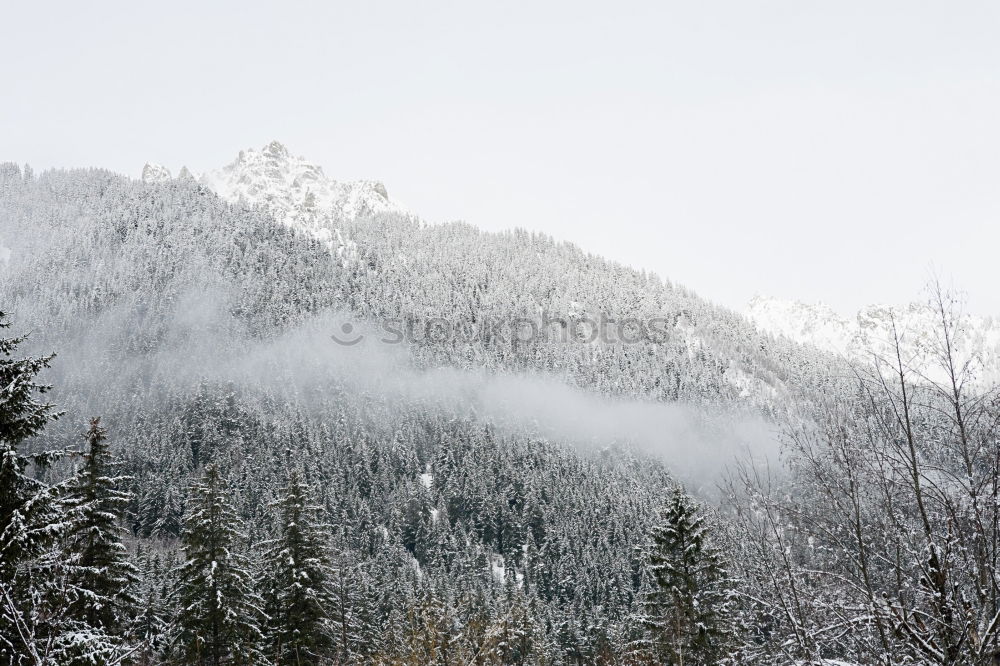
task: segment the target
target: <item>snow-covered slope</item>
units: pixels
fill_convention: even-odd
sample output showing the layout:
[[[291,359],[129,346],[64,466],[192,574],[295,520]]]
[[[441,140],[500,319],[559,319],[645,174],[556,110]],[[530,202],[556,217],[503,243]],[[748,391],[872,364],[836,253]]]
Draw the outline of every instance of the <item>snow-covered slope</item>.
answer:
[[[242,201],[267,207],[279,221],[331,244],[337,236],[338,222],[387,213],[408,213],[405,209],[389,199],[385,186],[381,182],[368,180],[350,181],[337,181],[327,177],[320,166],[295,156],[281,143],[274,141],[259,150],[243,149],[232,163],[201,175],[199,181],[228,201]],[[148,163],[143,170],[142,179],[147,182],[160,182],[170,178],[170,172],[162,166]]]
[[[900,338],[904,361],[920,372],[935,380],[942,379],[939,367],[942,323],[938,311],[926,304],[913,303],[902,307],[867,305],[852,316],[842,316],[823,303],[812,304],[755,296],[750,303],[745,315],[761,330],[844,356],[853,361],[870,360],[873,352],[883,357],[893,356],[893,324]],[[959,362],[971,361],[976,380],[992,381],[1000,378],[1000,322],[997,318],[960,314],[953,342]]]
[[[758,328],[776,335],[781,335],[800,344],[811,344],[827,351],[842,352],[850,346],[852,335],[850,321],[822,303],[812,304],[756,296],[751,300],[746,314]]]

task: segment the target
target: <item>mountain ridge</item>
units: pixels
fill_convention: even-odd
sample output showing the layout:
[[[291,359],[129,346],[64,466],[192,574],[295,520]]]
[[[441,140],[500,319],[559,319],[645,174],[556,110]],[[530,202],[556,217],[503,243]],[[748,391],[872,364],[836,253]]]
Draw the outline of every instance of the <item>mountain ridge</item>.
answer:
[[[898,335],[903,358],[910,361],[914,371],[935,382],[943,379],[936,365],[940,344],[937,334],[941,329],[940,307],[931,303],[912,302],[902,306],[873,304],[862,307],[850,316],[844,316],[822,302],[810,303],[755,295],[743,313],[760,331],[784,337],[792,341],[842,356],[853,362],[871,361],[873,353],[885,358],[893,355],[894,338]],[[1000,378],[1000,320],[994,317],[982,316],[961,312],[961,303],[946,301],[944,305],[955,310],[957,325],[954,330],[952,344],[956,347],[961,365],[969,364],[978,381],[992,382]]]
[[[390,198],[383,182],[375,180],[340,181],[327,177],[321,166],[294,154],[283,144],[275,140],[258,150],[252,148],[241,150],[232,162],[220,168],[207,171],[195,179],[228,202],[241,202],[266,208],[280,222],[334,247],[338,242],[340,224],[347,221],[389,213],[409,216],[410,212]],[[150,161],[142,169],[141,181],[148,183],[163,183],[173,178],[168,168]]]
[[[273,141],[258,150],[242,149],[232,163],[206,172],[196,179],[226,201],[247,203],[264,207],[281,223],[320,241],[343,258],[345,253],[356,253],[355,241],[344,226],[382,214],[394,214],[418,218],[390,199],[383,183],[375,180],[337,181],[326,177],[321,166],[296,156],[282,143]],[[915,359],[915,369],[922,374],[931,373],[933,341],[929,337],[938,325],[932,309],[925,305],[913,304],[898,308],[881,305],[868,305],[847,318],[822,303],[807,303],[756,296],[741,314],[758,330],[844,357],[850,361],[868,361],[872,352],[885,355],[890,346],[890,322],[893,316],[903,332],[902,342],[908,357]],[[966,317],[961,341],[983,370],[979,373],[988,379],[1000,376],[1000,325],[987,317]],[[171,180],[169,169],[149,162],[142,170],[142,180],[150,184]]]

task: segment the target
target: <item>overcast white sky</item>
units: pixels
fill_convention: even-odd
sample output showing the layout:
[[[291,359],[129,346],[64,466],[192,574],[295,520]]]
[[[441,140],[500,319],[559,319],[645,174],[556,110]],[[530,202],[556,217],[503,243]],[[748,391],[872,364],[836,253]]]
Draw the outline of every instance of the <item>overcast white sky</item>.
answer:
[[[0,158],[34,166],[101,166],[136,176],[146,160],[199,172],[231,161],[239,149],[278,139],[337,178],[378,178],[393,197],[431,221],[462,219],[490,230],[518,226],[545,232],[616,260],[653,270],[720,303],[741,309],[754,292],[827,303],[845,311],[869,302],[905,302],[916,296],[933,267],[968,292],[971,310],[1000,314],[1000,2],[849,1],[516,2],[355,2],[117,2],[5,3],[0,28]]]

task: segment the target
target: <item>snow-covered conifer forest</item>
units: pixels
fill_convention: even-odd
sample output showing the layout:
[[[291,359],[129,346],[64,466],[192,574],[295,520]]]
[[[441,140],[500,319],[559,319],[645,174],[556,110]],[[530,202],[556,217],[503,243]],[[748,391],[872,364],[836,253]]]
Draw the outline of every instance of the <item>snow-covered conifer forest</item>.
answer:
[[[274,142],[200,177],[148,164],[140,180],[97,169],[47,170],[7,163],[0,170],[0,663],[22,665],[199,664],[672,665],[749,664],[989,665],[1000,661],[1000,404],[996,388],[1000,327],[989,319],[966,317],[957,296],[931,283],[918,306],[867,310],[855,325],[804,307],[757,301],[748,316],[712,304],[685,288],[528,230],[488,233],[466,224],[429,224],[393,201],[380,182],[336,182]],[[600,320],[656,329],[656,336],[575,336],[577,326]],[[542,322],[531,336],[503,324]]]

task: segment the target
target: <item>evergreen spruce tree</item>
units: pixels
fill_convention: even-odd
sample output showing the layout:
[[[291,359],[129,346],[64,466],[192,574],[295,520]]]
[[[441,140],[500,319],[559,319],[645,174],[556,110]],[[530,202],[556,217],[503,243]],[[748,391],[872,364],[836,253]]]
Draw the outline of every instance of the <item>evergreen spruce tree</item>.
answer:
[[[58,417],[52,404],[40,402],[37,398],[49,390],[49,386],[39,384],[34,380],[42,370],[48,367],[54,355],[38,358],[12,359],[12,354],[25,337],[0,338],[0,584],[11,585],[19,564],[40,552],[53,536],[48,526],[56,520],[53,494],[46,485],[25,473],[31,462],[45,462],[44,458],[24,454],[17,448],[23,441],[41,432],[46,424]],[[0,312],[0,329],[10,327],[4,313]]]
[[[182,492],[177,488],[182,487],[179,478],[173,477],[168,480],[168,484],[164,494],[162,506],[160,508],[158,516],[154,522],[151,532],[152,536],[169,539],[179,536],[182,531],[184,510]]]
[[[184,561],[178,568],[175,595],[178,613],[175,619],[176,631],[173,642],[173,651],[179,663],[217,666],[221,664],[249,664],[261,661],[259,646],[263,638],[260,627],[263,619],[262,602],[253,590],[246,557],[240,553],[243,538],[240,521],[227,499],[227,488],[217,468],[210,464],[206,469],[202,480],[192,485],[189,514],[185,518],[182,542]]]
[[[280,533],[267,554],[268,574],[267,612],[270,618],[269,630],[270,654],[279,664],[302,665],[328,663],[335,649],[332,624],[330,615],[335,605],[331,589],[332,572],[328,548],[319,516],[319,507],[311,505],[309,489],[297,471],[293,471],[277,505],[280,513]]]
[[[711,545],[708,524],[698,505],[678,487],[673,493],[651,533],[651,539],[646,555],[646,571],[649,577],[649,587],[642,602],[643,622],[648,635],[648,644],[656,658],[664,664],[697,666],[718,664],[725,654],[725,640],[728,633],[726,575],[721,554]]]
[[[331,607],[330,619],[332,624],[337,657],[340,663],[349,663],[357,658],[357,653],[368,646],[363,645],[362,637],[364,630],[360,619],[365,615],[364,582],[358,567],[346,544],[346,536],[341,532],[334,547],[331,563],[332,574],[330,580],[330,586],[333,603]]]
[[[140,572],[140,580],[137,591],[137,615],[132,625],[132,633],[139,642],[139,648],[133,657],[137,666],[151,666],[159,662],[159,656],[166,638],[170,585],[169,579],[172,567],[164,563],[159,554],[140,546],[137,550],[135,558]]]
[[[534,621],[529,612],[529,603],[524,591],[516,582],[516,574],[509,572],[504,581],[504,596],[501,600],[499,616],[491,629],[493,637],[488,653],[495,663],[517,665],[528,664],[534,655],[533,642],[535,631]]]
[[[83,468],[70,484],[68,507],[72,510],[73,518],[64,546],[68,560],[75,564],[71,578],[74,596],[70,608],[70,617],[113,634],[121,631],[133,616],[137,603],[134,593],[137,576],[136,568],[129,560],[127,549],[122,541],[122,516],[131,495],[120,490],[124,477],[114,476],[114,464],[106,439],[106,430],[100,426],[100,418],[94,418],[86,435],[88,449],[84,456]]]
[[[26,440],[42,431],[46,424],[58,417],[52,405],[38,400],[50,387],[36,383],[36,376],[48,366],[53,356],[13,359],[12,354],[25,337],[0,338],[0,663],[18,664],[36,662],[41,656],[39,644],[45,644],[45,637],[56,632],[57,614],[39,612],[44,599],[53,597],[50,589],[58,579],[48,566],[31,567],[34,560],[47,552],[61,533],[60,512],[57,490],[30,476],[27,471],[31,464],[44,465],[49,461],[46,455],[28,456],[18,448]],[[9,327],[4,313],[0,312],[0,329]]]

